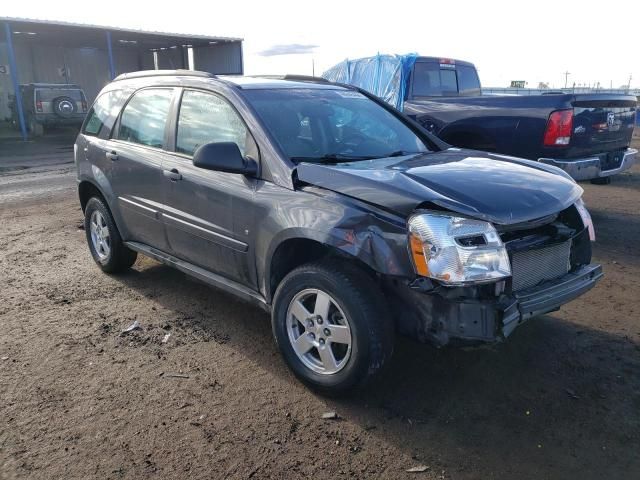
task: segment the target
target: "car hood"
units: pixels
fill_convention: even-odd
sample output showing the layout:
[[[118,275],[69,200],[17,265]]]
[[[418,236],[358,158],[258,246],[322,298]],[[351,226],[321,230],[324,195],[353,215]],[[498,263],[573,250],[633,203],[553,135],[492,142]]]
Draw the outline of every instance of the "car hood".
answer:
[[[523,159],[469,150],[452,148],[439,152],[335,164],[323,164],[301,163],[296,167],[297,176],[300,181],[349,196],[407,216],[418,207],[429,208],[429,204],[468,216],[504,225],[518,223],[543,217],[563,210],[579,199],[583,191],[570,177],[557,168]]]

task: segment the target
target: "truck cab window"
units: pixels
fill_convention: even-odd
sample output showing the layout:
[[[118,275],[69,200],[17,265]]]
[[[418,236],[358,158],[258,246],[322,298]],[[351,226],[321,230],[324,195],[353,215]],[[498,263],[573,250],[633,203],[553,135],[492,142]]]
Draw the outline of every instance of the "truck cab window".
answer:
[[[429,62],[417,62],[415,65],[412,79],[413,83],[413,96],[425,97],[432,96],[440,96],[441,94],[440,69],[438,64]]]
[[[481,95],[481,91],[480,82],[475,68],[470,66],[462,65],[458,65],[456,68],[458,76],[459,95],[464,96],[477,96]]]

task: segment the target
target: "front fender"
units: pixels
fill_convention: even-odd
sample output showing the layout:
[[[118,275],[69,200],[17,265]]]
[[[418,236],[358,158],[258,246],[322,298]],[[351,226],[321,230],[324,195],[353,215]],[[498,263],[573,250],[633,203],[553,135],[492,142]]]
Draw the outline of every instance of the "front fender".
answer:
[[[378,211],[373,207],[337,194],[310,187],[307,192],[299,191],[295,193],[296,197],[295,205],[283,202],[278,205],[275,214],[261,223],[266,229],[265,233],[259,235],[262,240],[257,242],[256,256],[258,273],[262,290],[266,297],[271,298],[268,284],[272,271],[272,260],[278,248],[290,239],[304,239],[313,241],[336,250],[343,254],[361,261],[373,270],[384,275],[409,277],[414,274],[408,252],[406,224],[403,219]],[[278,232],[271,237],[268,236],[268,232]]]

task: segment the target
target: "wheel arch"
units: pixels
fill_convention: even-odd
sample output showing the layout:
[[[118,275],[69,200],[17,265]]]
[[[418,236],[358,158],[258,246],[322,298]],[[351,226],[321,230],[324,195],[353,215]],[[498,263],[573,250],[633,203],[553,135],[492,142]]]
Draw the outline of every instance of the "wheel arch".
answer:
[[[100,187],[93,182],[85,179],[79,182],[78,187],[78,195],[83,213],[90,198],[96,196],[100,198],[105,202],[105,206],[110,207],[107,203],[106,198]]]
[[[101,183],[97,178],[83,176],[79,177],[78,190],[78,195],[83,214],[84,213],[87,203],[94,196],[101,199],[107,209],[111,214],[122,238],[128,238],[128,232],[126,229],[119,210],[114,202],[115,196],[109,187],[106,177],[102,174],[103,180]]]
[[[380,238],[372,241],[371,231],[366,235],[355,235],[347,239],[333,235],[322,235],[315,231],[309,231],[305,229],[292,229],[275,238],[265,257],[263,284],[264,293],[268,303],[271,303],[276,290],[283,278],[291,271],[301,265],[324,258],[339,258],[355,265],[374,278],[381,274],[397,274],[406,273],[406,266],[398,260],[387,245],[382,246],[384,239]]]

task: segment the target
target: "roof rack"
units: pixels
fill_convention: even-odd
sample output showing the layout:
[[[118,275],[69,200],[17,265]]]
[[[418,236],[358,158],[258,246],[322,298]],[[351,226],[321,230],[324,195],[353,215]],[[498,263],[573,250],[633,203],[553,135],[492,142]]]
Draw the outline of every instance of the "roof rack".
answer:
[[[303,81],[319,83],[332,83],[325,78],[312,76],[295,74],[287,74],[282,77],[283,80],[296,81]]]
[[[277,80],[294,81],[308,82],[319,83],[325,83],[327,84],[331,82],[321,77],[317,77],[305,75],[293,74],[286,74],[282,75],[252,75],[252,77],[257,78],[261,78]]]
[[[113,81],[118,81],[136,78],[163,76],[188,76],[204,78],[217,78],[215,75],[207,72],[182,69],[175,70],[145,70],[121,74],[116,77]]]

